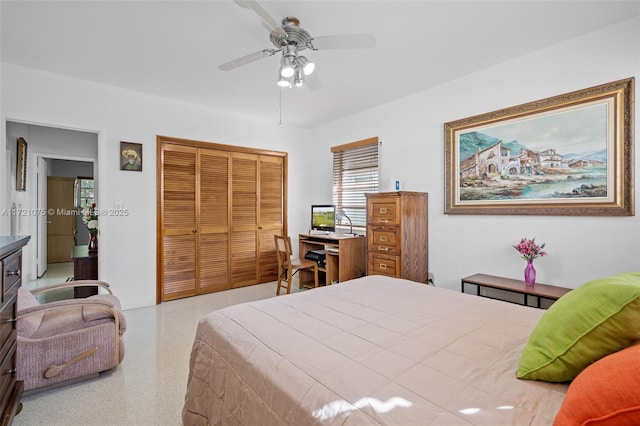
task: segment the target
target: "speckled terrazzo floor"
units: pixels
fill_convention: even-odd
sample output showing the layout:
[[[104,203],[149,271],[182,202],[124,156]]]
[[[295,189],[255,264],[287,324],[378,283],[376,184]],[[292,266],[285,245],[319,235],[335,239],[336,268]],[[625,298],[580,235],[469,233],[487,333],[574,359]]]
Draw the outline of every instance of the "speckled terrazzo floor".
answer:
[[[125,358],[120,366],[95,378],[43,391],[33,391],[22,397],[23,408],[14,421],[15,426],[45,425],[50,426],[167,425],[181,425],[181,413],[187,381],[189,356],[198,321],[209,312],[231,305],[275,296],[276,283],[268,283],[168,302],[156,306],[124,311],[128,324],[125,336]],[[28,288],[40,287],[48,283],[64,281],[73,268],[72,264],[61,264],[49,269],[43,279],[24,284]],[[292,290],[297,290],[295,283]]]

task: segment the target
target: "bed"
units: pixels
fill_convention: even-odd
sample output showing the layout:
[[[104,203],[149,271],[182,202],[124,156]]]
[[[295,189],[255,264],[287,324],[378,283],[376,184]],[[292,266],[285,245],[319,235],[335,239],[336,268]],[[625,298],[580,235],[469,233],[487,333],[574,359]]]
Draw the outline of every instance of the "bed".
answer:
[[[518,360],[531,332],[545,311],[394,278],[368,276],[339,284],[229,307],[209,314],[199,322],[191,354],[187,389],[182,416],[185,425],[227,424],[259,425],[310,425],[314,424],[381,425],[551,425],[567,392],[568,384],[516,379]]]

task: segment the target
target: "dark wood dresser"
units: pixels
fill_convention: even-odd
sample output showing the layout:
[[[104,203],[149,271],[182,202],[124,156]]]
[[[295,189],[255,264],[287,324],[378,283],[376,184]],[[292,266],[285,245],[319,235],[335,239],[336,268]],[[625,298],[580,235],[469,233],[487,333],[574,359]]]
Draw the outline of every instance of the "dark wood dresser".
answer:
[[[2,280],[0,312],[0,418],[0,425],[8,425],[12,423],[14,417],[22,408],[20,401],[23,391],[23,381],[16,381],[16,361],[17,339],[16,323],[17,319],[17,297],[18,289],[21,285],[22,267],[22,248],[30,241],[30,236],[0,236],[0,260],[2,267]]]
[[[82,245],[80,246],[74,246],[72,252],[72,257],[74,264],[74,280],[98,280],[98,256],[97,252],[89,252],[87,245]],[[74,287],[74,298],[84,298],[98,294],[98,286],[94,286]]]

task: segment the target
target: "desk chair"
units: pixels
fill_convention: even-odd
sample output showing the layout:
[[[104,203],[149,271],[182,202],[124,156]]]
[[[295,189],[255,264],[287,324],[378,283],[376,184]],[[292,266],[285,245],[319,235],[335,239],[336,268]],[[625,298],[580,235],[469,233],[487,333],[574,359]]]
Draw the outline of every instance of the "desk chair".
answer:
[[[293,275],[299,270],[312,269],[314,273],[314,277],[315,287],[318,287],[318,263],[312,260],[296,258],[292,259],[291,239],[287,236],[274,235],[278,264],[278,276],[277,295],[279,295],[281,287],[286,289],[286,294],[290,293]],[[300,280],[300,288],[303,286]],[[284,283],[286,280],[286,286]]]

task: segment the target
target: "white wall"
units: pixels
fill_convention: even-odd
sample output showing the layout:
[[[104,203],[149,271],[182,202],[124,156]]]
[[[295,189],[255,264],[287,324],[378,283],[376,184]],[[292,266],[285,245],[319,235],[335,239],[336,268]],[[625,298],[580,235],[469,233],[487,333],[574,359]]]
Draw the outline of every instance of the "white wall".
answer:
[[[307,221],[309,200],[306,189],[306,180],[299,180],[307,168],[304,150],[310,138],[310,131],[267,122],[251,122],[242,117],[236,117],[161,98],[3,63],[2,68],[2,122],[11,121],[75,129],[98,134],[97,167],[95,174],[97,180],[98,208],[113,209],[120,202],[129,212],[129,216],[105,216],[100,219],[99,278],[109,282],[122,300],[123,308],[128,309],[156,304],[156,135],[162,135],[241,146],[289,152],[289,230],[304,229]],[[119,171],[119,141],[143,143],[143,172]],[[21,196],[11,189],[0,204],[0,210],[9,207],[12,200]],[[25,208],[35,207],[35,195],[28,187],[25,204]],[[27,265],[35,265],[35,255],[28,248],[23,259]],[[3,132],[0,151],[6,154],[7,140]],[[1,229],[8,229],[7,218],[0,217]],[[0,176],[8,176],[5,163],[1,163]],[[33,272],[36,266],[28,266]]]
[[[459,290],[461,278],[478,272],[522,279],[525,264],[511,246],[524,237],[536,237],[536,241],[547,243],[548,256],[536,260],[539,281],[574,288],[591,279],[631,270],[640,270],[640,217],[577,217],[444,215],[444,123],[629,77],[636,77],[636,88],[640,83],[640,20],[635,18],[526,56],[520,57],[448,83],[327,125],[314,131],[313,155],[320,167],[315,167],[312,192],[330,194],[331,146],[377,135],[383,139],[381,159],[381,181],[384,187],[390,177],[400,179],[402,190],[429,192],[429,266],[435,277],[436,285]],[[640,172],[635,172],[635,199],[639,198]],[[640,166],[640,150],[635,149],[635,164]],[[640,134],[636,118],[635,135]]]
[[[3,73],[1,65],[0,68],[0,173],[2,171],[0,183],[0,235],[10,235],[10,217],[1,214],[1,210],[10,206],[9,197],[7,189],[8,185],[8,167],[7,152],[5,136],[6,128],[4,108],[4,100],[1,95],[3,92]],[[0,23],[1,21],[1,12],[2,8],[0,8]]]

